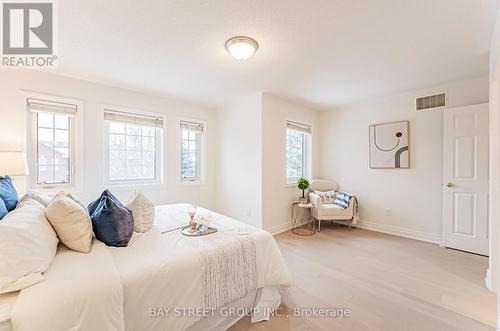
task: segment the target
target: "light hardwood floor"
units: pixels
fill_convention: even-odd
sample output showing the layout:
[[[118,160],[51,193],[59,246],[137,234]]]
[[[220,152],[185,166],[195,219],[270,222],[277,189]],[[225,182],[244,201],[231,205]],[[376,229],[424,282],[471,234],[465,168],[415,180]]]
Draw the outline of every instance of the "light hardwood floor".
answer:
[[[250,330],[260,331],[273,330],[385,330],[420,330],[427,331],[464,330],[495,330],[496,314],[495,294],[485,289],[484,278],[488,263],[487,258],[463,252],[441,248],[435,245],[414,240],[358,229],[349,232],[346,228],[338,225],[326,225],[321,232],[309,237],[301,237],[288,232],[275,236],[294,280],[294,284],[283,292],[281,312],[291,312],[294,307],[335,307],[350,308],[352,316],[341,319],[275,316],[268,322],[251,324],[248,316],[232,326],[231,331]]]

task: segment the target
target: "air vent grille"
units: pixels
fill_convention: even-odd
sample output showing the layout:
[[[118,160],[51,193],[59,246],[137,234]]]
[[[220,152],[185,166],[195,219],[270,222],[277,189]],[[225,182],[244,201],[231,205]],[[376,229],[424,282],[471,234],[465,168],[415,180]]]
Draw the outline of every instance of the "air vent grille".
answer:
[[[416,99],[416,110],[419,111],[430,109],[447,107],[446,106],[446,96],[445,92],[440,94],[432,95],[430,96],[420,97]]]

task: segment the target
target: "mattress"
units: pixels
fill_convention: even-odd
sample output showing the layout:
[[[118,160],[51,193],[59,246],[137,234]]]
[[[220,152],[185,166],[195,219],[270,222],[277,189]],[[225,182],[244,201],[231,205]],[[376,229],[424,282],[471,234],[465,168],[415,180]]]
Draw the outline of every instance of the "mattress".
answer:
[[[18,296],[19,291],[16,292],[8,293],[0,295],[0,331],[12,331],[11,318],[11,312],[14,306]]]

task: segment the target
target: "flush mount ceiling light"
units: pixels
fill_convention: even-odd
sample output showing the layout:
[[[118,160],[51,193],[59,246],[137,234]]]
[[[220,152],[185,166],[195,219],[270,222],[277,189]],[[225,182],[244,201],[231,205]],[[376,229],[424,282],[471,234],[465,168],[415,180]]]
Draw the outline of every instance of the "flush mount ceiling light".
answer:
[[[258,43],[253,39],[248,37],[242,36],[237,36],[231,38],[226,42],[225,47],[230,54],[236,59],[241,60],[247,60],[257,51],[258,47]]]

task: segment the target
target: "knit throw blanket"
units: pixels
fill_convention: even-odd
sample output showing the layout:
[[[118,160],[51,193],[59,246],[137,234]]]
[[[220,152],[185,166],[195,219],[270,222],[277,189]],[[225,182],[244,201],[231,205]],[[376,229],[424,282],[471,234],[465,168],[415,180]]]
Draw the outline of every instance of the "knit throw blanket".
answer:
[[[257,285],[256,254],[255,243],[252,238],[237,238],[237,240],[225,245],[202,251],[202,258],[205,263],[205,269],[202,278],[203,283],[202,290],[202,298],[205,308],[218,309],[245,296],[251,291],[256,289]]]

